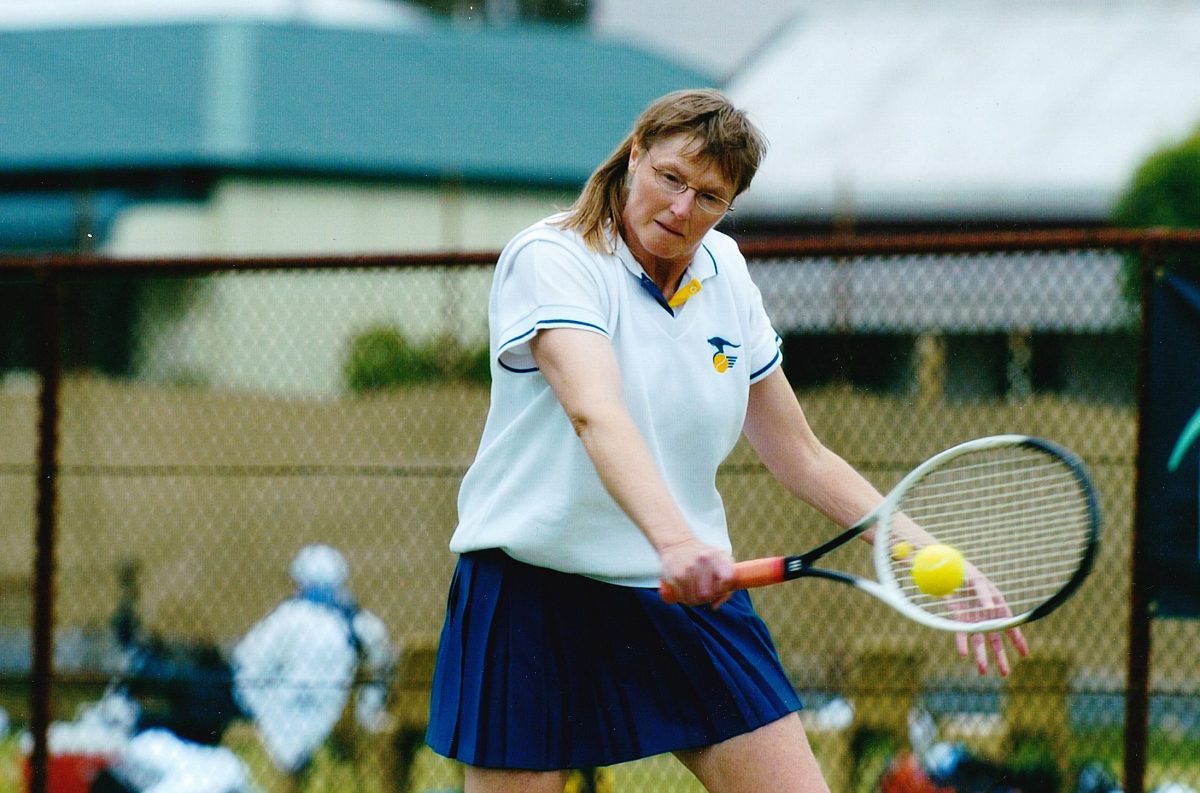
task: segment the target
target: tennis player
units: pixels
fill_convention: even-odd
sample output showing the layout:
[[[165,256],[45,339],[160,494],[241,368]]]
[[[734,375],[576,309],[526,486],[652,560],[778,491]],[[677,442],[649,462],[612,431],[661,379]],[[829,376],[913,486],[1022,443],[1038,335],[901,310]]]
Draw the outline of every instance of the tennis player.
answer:
[[[735,242],[713,229],[751,182],[765,152],[764,136],[721,93],[706,89],[674,92],[651,103],[619,148],[593,173],[574,206],[519,233],[499,256],[489,303],[492,401],[476,459],[463,480],[451,550],[460,553],[439,648],[427,741],[437,753],[465,762],[467,793],[562,791],[567,769],[604,766],[671,751],[713,792],[827,790],[796,713],[801,706],[747,593],[731,591],[734,559],[715,473],[743,432],[773,475],[791,492],[846,527],[883,499],[876,489],[814,436],[780,365],[779,341]],[[660,580],[671,584],[683,605],[667,605],[658,596]],[[990,644],[1001,675],[1009,670],[1000,636]],[[976,637],[976,664],[985,672],[989,661],[983,637]]]

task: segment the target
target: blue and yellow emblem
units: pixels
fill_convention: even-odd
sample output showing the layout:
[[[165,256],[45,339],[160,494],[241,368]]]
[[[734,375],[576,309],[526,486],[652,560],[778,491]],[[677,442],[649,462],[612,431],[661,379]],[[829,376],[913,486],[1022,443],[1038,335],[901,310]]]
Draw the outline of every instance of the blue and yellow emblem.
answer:
[[[707,343],[713,346],[716,350],[712,358],[714,369],[719,373],[723,373],[732,368],[738,359],[737,355],[732,355],[726,352],[726,348],[736,349],[742,346],[733,343],[720,337],[715,336],[708,339]]]

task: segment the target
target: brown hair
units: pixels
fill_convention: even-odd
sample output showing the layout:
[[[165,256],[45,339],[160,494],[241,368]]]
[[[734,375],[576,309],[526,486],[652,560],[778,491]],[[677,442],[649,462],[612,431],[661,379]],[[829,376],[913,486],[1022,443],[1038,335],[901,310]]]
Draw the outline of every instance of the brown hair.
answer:
[[[714,163],[735,188],[735,196],[742,193],[749,185],[766,151],[766,140],[744,112],[734,107],[720,91],[705,88],[674,91],[652,102],[639,116],[632,131],[609,157],[592,173],[578,197],[559,222],[561,227],[578,231],[589,248],[597,252],[612,253],[610,236],[620,232],[627,190],[628,161],[634,145],[645,151],[659,141],[680,134],[694,135],[697,142],[695,153],[700,158]]]

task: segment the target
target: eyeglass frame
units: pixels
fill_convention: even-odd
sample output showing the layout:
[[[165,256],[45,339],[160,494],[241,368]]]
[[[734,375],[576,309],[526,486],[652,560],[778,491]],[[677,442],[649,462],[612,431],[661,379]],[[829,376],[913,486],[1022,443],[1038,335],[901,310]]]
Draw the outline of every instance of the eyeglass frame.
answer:
[[[695,205],[706,213],[719,216],[734,211],[733,204],[709,191],[703,191],[683,179],[680,175],[670,168],[661,168],[648,160],[651,169],[653,170],[657,186],[665,192],[675,195],[680,195],[691,189],[695,191]],[[718,203],[719,209],[711,209],[705,206],[704,202],[709,199]]]

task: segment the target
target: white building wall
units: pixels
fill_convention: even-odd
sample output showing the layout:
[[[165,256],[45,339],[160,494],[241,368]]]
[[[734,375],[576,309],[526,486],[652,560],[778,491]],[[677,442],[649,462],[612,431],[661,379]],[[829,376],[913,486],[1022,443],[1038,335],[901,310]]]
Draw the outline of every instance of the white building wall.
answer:
[[[572,201],[573,191],[492,188],[470,185],[391,185],[366,183],[232,178],[223,180],[204,204],[145,203],[127,210],[115,222],[103,253],[117,257],[192,256],[292,256],[407,253],[445,250],[498,249],[518,230]]]
[[[486,305],[491,270],[475,267],[469,271],[398,271],[230,273],[193,282],[183,306],[167,301],[146,311],[139,334],[138,369],[142,378],[163,382],[205,383],[212,387],[333,396],[343,391],[343,365],[350,340],[363,329],[379,324],[397,327],[414,343],[448,338],[467,348],[487,344]],[[571,193],[461,186],[343,184],[281,180],[227,179],[205,204],[147,204],[131,209],[117,220],[103,253],[117,257],[248,257],[377,254],[500,249],[515,232],[570,202]]]

